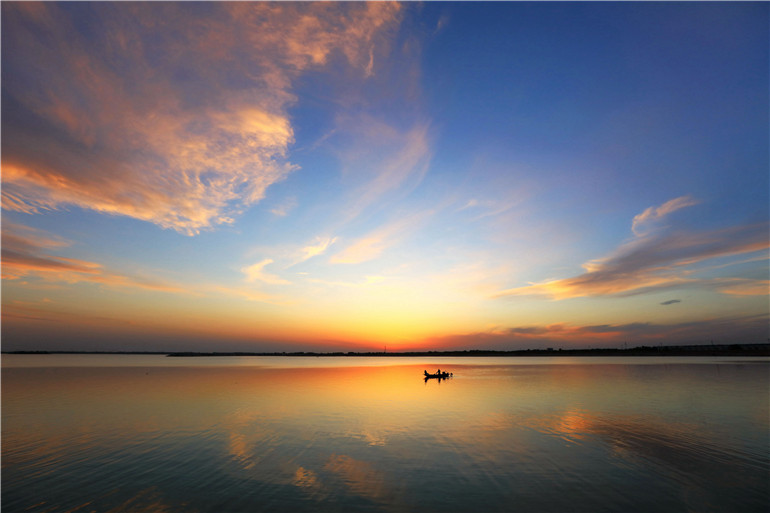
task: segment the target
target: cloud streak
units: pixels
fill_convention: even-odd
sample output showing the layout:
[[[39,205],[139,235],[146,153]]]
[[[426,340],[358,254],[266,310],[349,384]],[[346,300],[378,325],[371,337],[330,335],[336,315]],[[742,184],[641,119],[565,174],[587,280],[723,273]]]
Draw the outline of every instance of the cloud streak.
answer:
[[[331,257],[330,262],[334,264],[357,264],[376,259],[387,249],[403,241],[407,234],[417,229],[426,218],[432,215],[434,211],[427,211],[399,218],[353,241],[343,250]]]
[[[578,325],[559,323],[543,326],[516,326],[481,332],[451,335],[426,339],[426,345],[452,349],[518,349],[556,347],[572,348],[617,347],[627,342],[629,347],[639,345],[678,344],[703,344],[712,341],[719,343],[764,343],[768,336],[768,314],[749,316],[729,316],[668,324],[644,322],[622,324]]]
[[[337,239],[336,237],[317,237],[312,244],[306,246],[301,249],[300,263],[325,253],[331,245],[335,243]]]
[[[291,303],[288,299],[257,290],[252,286],[230,287],[217,284],[181,284],[134,274],[127,274],[112,270],[97,262],[61,256],[54,253],[70,246],[71,242],[44,231],[15,223],[4,221],[2,229],[2,280],[7,283],[34,279],[41,280],[43,288],[56,287],[61,284],[90,283],[113,289],[142,289],[151,291],[202,297],[214,294],[239,298],[250,301],[284,305]],[[270,258],[242,269],[246,277],[247,283],[259,282],[278,285],[288,284],[289,282],[264,271],[264,267],[272,263]]]
[[[290,282],[272,274],[270,274],[264,271],[265,267],[273,263],[273,259],[266,259],[261,261],[241,269],[241,270],[246,276],[246,281],[249,283],[260,281],[264,283],[276,285],[289,284]]]
[[[698,202],[689,196],[682,196],[668,201],[660,206],[647,208],[647,209],[633,218],[632,225],[632,231],[637,236],[642,235],[657,223],[661,221],[667,216],[676,211],[686,207],[696,205]]]
[[[4,221],[2,235],[2,280],[18,280],[34,277],[50,282],[78,283],[85,282],[95,283],[111,287],[126,287],[173,293],[190,292],[176,285],[164,281],[136,276],[131,276],[106,269],[99,263],[51,254],[51,250],[69,246],[69,242],[40,230]]]
[[[295,136],[287,110],[296,101],[291,85],[302,72],[324,66],[336,51],[364,77],[374,73],[374,58],[382,34],[399,21],[399,5],[391,3],[353,4],[275,4],[271,3],[175,4],[96,3],[92,4],[3,4],[3,103],[3,209],[30,213],[75,206],[108,214],[129,216],[192,235],[217,225],[232,223],[235,217],[265,196],[267,188],[298,168],[286,156]],[[74,28],[83,22],[93,29],[88,35]]]
[[[767,250],[770,245],[768,238],[768,223],[762,223],[701,232],[667,231],[646,234],[622,245],[610,256],[588,262],[583,266],[586,272],[571,278],[553,280],[500,291],[494,297],[533,295],[549,297],[556,300],[591,296],[627,296],[677,287],[711,287],[718,290],[727,284],[718,280],[697,278],[695,264],[712,259]],[[649,209],[633,220],[637,227],[641,218],[644,223],[651,219],[659,220],[665,215],[694,202],[678,198],[657,208]],[[747,291],[754,290],[742,283],[736,285]]]
[[[361,183],[354,188],[353,195],[347,207],[344,224],[353,220],[374,207],[381,208],[390,200],[406,196],[420,184],[428,170],[432,154],[430,146],[430,132],[428,124],[418,122],[406,129],[400,129],[366,115],[351,119],[338,120],[341,131],[352,136],[339,155],[348,178]]]

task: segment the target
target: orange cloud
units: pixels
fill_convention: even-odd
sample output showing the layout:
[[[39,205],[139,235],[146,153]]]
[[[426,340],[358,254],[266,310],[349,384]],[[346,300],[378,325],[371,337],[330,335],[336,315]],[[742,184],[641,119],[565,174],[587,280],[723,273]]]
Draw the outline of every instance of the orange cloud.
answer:
[[[2,280],[16,280],[32,276],[51,282],[64,282],[68,283],[87,282],[96,283],[114,287],[130,287],[169,292],[184,292],[181,287],[158,280],[126,275],[107,270],[99,263],[49,254],[49,250],[70,245],[69,242],[50,235],[45,232],[21,225],[5,222],[2,231]]]
[[[545,296],[556,300],[592,296],[631,295],[681,286],[714,288],[724,291],[719,280],[698,278],[694,277],[697,270],[693,265],[712,259],[764,251],[770,247],[767,223],[753,225],[739,226],[707,232],[681,232],[647,234],[622,245],[615,253],[605,258],[590,261],[583,265],[586,272],[574,277],[547,281],[500,291],[492,297],[532,295]],[[659,219],[670,212],[691,204],[689,197],[682,197],[671,201],[656,209],[648,209],[634,219],[634,225],[652,219]],[[745,290],[754,290],[761,282],[753,281],[754,286],[744,282],[740,287]]]
[[[16,279],[31,274],[45,274],[54,273],[64,281],[80,281],[65,277],[70,273],[74,273],[94,275],[100,272],[101,265],[91,262],[61,257],[45,256],[38,256],[20,253],[3,247],[2,253],[3,267],[3,279]]]
[[[740,296],[770,295],[770,280],[743,280],[736,279],[732,280],[726,280],[725,284],[718,287],[719,291],[724,294]]]
[[[11,222],[3,222],[2,230],[2,280],[18,280],[30,277],[41,279],[47,284],[88,282],[115,288],[135,288],[194,296],[214,294],[254,301],[279,305],[285,305],[291,302],[287,299],[250,288],[227,287],[217,284],[203,284],[189,285],[174,283],[159,279],[121,273],[105,268],[102,264],[85,260],[65,257],[52,254],[57,249],[71,246],[70,242],[47,232]],[[289,282],[262,270],[273,261],[268,259],[241,269],[247,276],[247,282],[259,281],[270,284],[285,284]]]
[[[75,8],[57,3],[29,8],[20,3],[4,7],[4,69],[15,79],[4,82],[4,90],[14,101],[3,109],[3,208],[30,213],[72,205],[109,214],[130,216],[190,235],[216,225],[230,223],[245,209],[264,198],[267,188],[297,168],[286,159],[294,135],[287,109],[296,101],[291,84],[303,71],[323,65],[336,50],[365,75],[373,74],[373,59],[390,27],[399,21],[399,5],[392,3],[341,4],[335,3],[292,4],[259,2],[211,4],[216,13],[200,14],[188,4],[86,4]],[[86,15],[95,31],[87,36],[72,29],[71,18]]]
[[[759,315],[711,318],[695,321],[669,324],[639,323],[592,325],[576,325],[561,323],[542,326],[516,326],[480,332],[425,338],[424,343],[430,347],[461,350],[474,349],[497,349],[504,350],[555,347],[573,348],[616,347],[626,342],[636,345],[656,345],[661,342],[668,344],[701,344],[709,340],[718,340],[722,343],[737,343],[751,341],[761,342],[767,339],[768,314]]]

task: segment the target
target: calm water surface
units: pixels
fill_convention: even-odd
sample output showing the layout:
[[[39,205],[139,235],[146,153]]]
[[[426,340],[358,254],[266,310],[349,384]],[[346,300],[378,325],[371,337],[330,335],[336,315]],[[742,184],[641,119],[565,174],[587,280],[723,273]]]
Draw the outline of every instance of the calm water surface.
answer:
[[[256,358],[167,358],[162,356],[4,355],[2,359],[2,511],[7,512],[183,512],[332,511],[553,512],[768,511],[770,500],[770,359],[684,358]],[[420,374],[439,368],[455,372],[452,380],[423,382]]]

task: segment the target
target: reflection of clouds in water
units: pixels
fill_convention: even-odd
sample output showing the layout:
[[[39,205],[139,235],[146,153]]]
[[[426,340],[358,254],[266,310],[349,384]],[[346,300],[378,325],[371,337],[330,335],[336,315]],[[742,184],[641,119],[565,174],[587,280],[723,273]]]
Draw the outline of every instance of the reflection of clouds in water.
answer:
[[[228,448],[231,455],[242,464],[244,469],[247,470],[253,468],[256,463],[253,452],[251,449],[251,445],[247,440],[245,435],[240,433],[230,433],[228,443],[229,441]]]
[[[678,483],[684,501],[693,510],[709,510],[708,498],[712,493],[710,483],[718,482],[738,490],[746,490],[746,483],[755,483],[751,490],[767,489],[766,479],[770,466],[766,455],[745,452],[734,446],[726,448],[720,434],[706,431],[703,426],[684,422],[679,423],[643,416],[633,416],[603,417],[576,410],[570,410],[561,415],[530,418],[528,424],[541,432],[554,435],[565,441],[580,444],[590,443],[590,438],[601,440],[608,444],[617,464],[624,462],[633,466],[646,467],[651,474]],[[743,493],[737,495],[735,500],[747,500],[747,495]]]
[[[255,447],[263,437],[255,414],[248,415],[240,411],[230,416],[229,422],[225,422],[225,429],[228,435],[228,450],[230,455],[239,462],[245,470],[253,468],[258,459],[256,455]]]
[[[217,368],[93,370],[26,370],[24,380],[10,372],[3,376],[3,483],[12,491],[24,479],[41,479],[40,500],[61,501],[57,481],[76,482],[84,500],[61,505],[62,511],[92,499],[92,504],[79,510],[164,511],[166,502],[178,510],[223,511],[248,511],[263,503],[264,509],[373,510],[474,510],[482,493],[489,511],[507,511],[512,503],[521,511],[564,511],[585,503],[585,510],[648,511],[755,511],[767,504],[768,456],[762,413],[768,410],[756,393],[766,384],[766,366],[717,366],[582,365],[482,367],[479,380],[471,367],[463,368],[450,387],[425,387],[420,377],[423,365],[376,369],[261,369]],[[5,503],[12,512],[29,507],[26,496]],[[158,496],[138,493],[152,485],[159,485]],[[32,392],[39,402],[26,403]],[[399,400],[411,392],[411,402]]]
[[[733,466],[737,468],[752,467],[756,470],[762,470],[763,466],[760,458],[734,449],[729,452],[721,448],[717,441],[719,434],[705,432],[701,426],[682,423],[651,422],[645,419],[626,418],[610,421],[603,419],[595,419],[591,431],[608,439],[613,446],[633,452],[637,456],[662,464],[684,476],[699,475],[712,471],[721,472]],[[730,475],[725,475],[723,479],[730,479]]]
[[[564,440],[571,442],[585,438],[585,434],[589,432],[590,428],[589,422],[585,415],[578,411],[568,411],[558,420],[558,424],[556,428],[557,432],[561,433]]]
[[[164,513],[178,510],[177,509],[163,502],[161,495],[156,487],[151,487],[140,492],[129,500],[106,511],[105,513]],[[79,511],[81,507],[77,507],[69,511]],[[86,510],[91,510],[91,507]]]
[[[346,455],[334,455],[330,456],[321,469],[317,472],[301,466],[297,467],[293,475],[292,484],[317,500],[323,500],[335,495],[339,495],[341,489],[345,489],[350,493],[375,502],[390,502],[393,497],[393,493],[384,473],[376,469],[370,463],[352,458]]]
[[[615,456],[631,463],[650,467],[654,473],[676,482],[680,487],[681,498],[691,511],[705,511],[714,509],[712,502],[716,503],[719,492],[714,491],[713,483],[720,483],[730,489],[747,491],[738,494],[732,501],[736,511],[743,510],[739,503],[767,486],[768,467],[766,456],[764,465],[750,455],[735,450],[728,452],[720,448],[719,435],[706,433],[698,426],[686,424],[668,424],[661,422],[651,422],[645,419],[627,418],[609,422],[603,419],[596,419],[591,430],[606,440],[611,444]],[[762,499],[758,497],[749,499],[748,504]],[[746,489],[746,483],[754,483],[752,487]]]
[[[499,477],[507,473],[517,474],[517,469],[533,468],[548,469],[566,479],[580,481],[590,475],[603,475],[607,472],[625,469],[656,480],[664,480],[692,510],[709,510],[708,501],[715,502],[709,483],[720,482],[738,490],[753,489],[758,494],[767,487],[762,481],[770,466],[766,455],[749,453],[741,450],[739,444],[726,441],[719,433],[706,430],[699,424],[673,421],[647,415],[619,415],[611,416],[593,415],[584,410],[572,408],[559,413],[536,415],[495,412],[435,433],[441,445],[461,455],[462,461],[487,468],[495,468]],[[597,459],[594,464],[585,457],[605,448],[613,456],[608,460]],[[748,505],[762,497],[736,497],[736,501],[746,500]]]
[[[4,440],[12,439],[14,443],[9,445],[4,441],[2,454],[3,466],[38,466],[44,468],[49,468],[61,464],[74,456],[80,456],[96,449],[96,437],[86,428],[81,432],[70,432],[53,435],[38,429],[11,430],[7,427],[9,423],[4,418],[3,435]],[[6,475],[2,481],[7,482]]]
[[[312,497],[316,499],[322,499],[328,496],[328,492],[324,488],[316,473],[301,466],[297,468],[294,477],[293,484],[307,493]]]
[[[364,432],[363,436],[369,446],[385,446],[387,443],[387,439],[385,435],[378,434],[374,434],[370,432]]]
[[[388,443],[388,434],[387,430],[377,429],[377,426],[368,426],[355,431],[351,431],[344,434],[344,437],[353,440],[361,440],[369,446],[386,446]]]
[[[332,473],[342,480],[349,490],[353,493],[373,500],[380,501],[385,499],[391,495],[391,491],[386,480],[384,473],[375,469],[371,464],[363,461],[357,460],[345,455],[333,455],[325,465],[324,470]]]
[[[256,411],[246,411],[240,410],[235,412],[222,424],[227,437],[227,449],[230,456],[241,465],[242,470],[253,470],[265,459],[269,458],[280,443],[282,437],[280,425],[275,422],[283,418],[275,413],[268,419]]]
[[[243,477],[253,476],[263,482],[278,484],[291,484],[301,489],[315,499],[322,499],[344,488],[355,494],[373,500],[381,500],[385,493],[384,477],[367,463],[344,456],[330,455],[324,448],[325,443],[318,445],[314,442],[319,436],[319,426],[312,426],[301,412],[238,410],[230,414],[220,426],[225,438],[227,452]],[[324,431],[323,439],[336,438],[347,441],[354,441],[368,447],[384,447],[387,443],[387,430],[380,429],[373,425],[365,425],[355,429],[336,433]],[[304,447],[310,451],[286,452],[286,440],[293,440],[297,447]],[[305,443],[298,443],[299,438]]]
[[[312,440],[317,435],[316,431],[311,432],[297,431],[298,420],[292,415],[266,417],[263,412],[242,411],[231,414],[224,425],[228,453],[237,464],[242,477],[254,476],[264,483],[290,484],[300,489],[315,500],[324,500],[344,489],[353,494],[373,501],[382,502],[387,500],[391,493],[384,474],[369,463],[343,455],[329,455],[319,446],[320,452],[311,450],[310,454],[303,451],[295,454],[285,452],[284,442],[298,436],[308,443],[308,448],[314,447]],[[386,445],[386,435],[368,426],[353,432],[339,433],[340,438],[348,440],[358,440],[370,447]],[[319,468],[313,469],[314,460],[317,464],[322,463]]]
[[[504,464],[510,456],[520,457],[529,449],[529,434],[521,429],[521,420],[520,416],[499,412],[495,412],[475,418],[470,418],[459,424],[449,424],[439,429],[434,429],[436,437],[441,446],[448,447],[461,452],[466,457],[479,462],[492,462],[499,461]]]
[[[581,443],[586,441],[587,435],[592,434],[594,425],[593,420],[586,415],[581,411],[576,409],[572,409],[560,414],[546,415],[526,418],[516,420],[519,424],[528,428],[544,434],[553,435],[568,443]]]

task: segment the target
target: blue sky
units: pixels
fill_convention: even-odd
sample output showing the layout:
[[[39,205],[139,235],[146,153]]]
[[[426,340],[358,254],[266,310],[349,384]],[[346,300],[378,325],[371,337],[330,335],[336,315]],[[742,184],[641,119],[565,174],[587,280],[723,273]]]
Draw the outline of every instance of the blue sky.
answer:
[[[760,2],[336,3],[3,3],[2,32],[3,349],[233,349],[468,348],[586,347],[668,343],[765,342],[768,335],[768,5]]]

